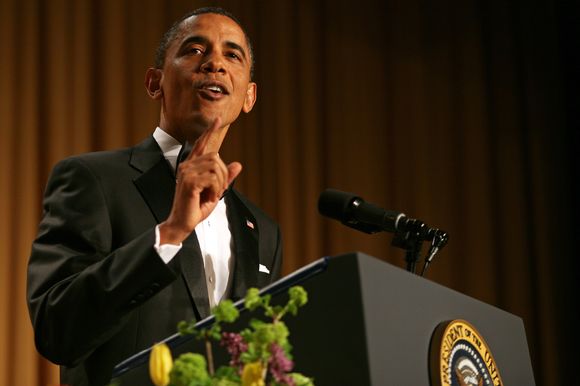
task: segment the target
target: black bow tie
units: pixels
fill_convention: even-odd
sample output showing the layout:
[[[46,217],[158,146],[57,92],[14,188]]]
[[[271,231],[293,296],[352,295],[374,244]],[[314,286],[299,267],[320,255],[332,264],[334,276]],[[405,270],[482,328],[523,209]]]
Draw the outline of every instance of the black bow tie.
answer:
[[[177,172],[179,164],[188,157],[192,149],[192,146],[188,143],[190,142],[185,142],[185,143],[181,148],[177,157],[176,162],[174,173],[175,177],[177,176]]]

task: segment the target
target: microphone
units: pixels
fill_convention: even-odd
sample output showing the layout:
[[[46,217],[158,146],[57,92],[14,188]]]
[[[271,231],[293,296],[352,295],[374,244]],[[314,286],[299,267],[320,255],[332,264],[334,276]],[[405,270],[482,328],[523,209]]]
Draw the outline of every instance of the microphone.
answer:
[[[319,195],[318,206],[320,214],[337,220],[350,227],[370,234],[382,231],[395,233],[392,245],[406,250],[407,271],[415,273],[421,247],[421,241],[431,241],[431,245],[426,258],[421,275],[422,276],[438,251],[447,244],[449,237],[445,231],[429,227],[422,221],[408,217],[403,213],[383,209],[367,202],[354,194],[333,189],[327,189]]]
[[[407,216],[403,213],[383,209],[367,202],[354,194],[333,189],[327,189],[319,195],[318,205],[319,213],[323,215],[337,220],[350,227],[370,234],[382,231],[391,232],[395,233],[401,231],[405,231]]]

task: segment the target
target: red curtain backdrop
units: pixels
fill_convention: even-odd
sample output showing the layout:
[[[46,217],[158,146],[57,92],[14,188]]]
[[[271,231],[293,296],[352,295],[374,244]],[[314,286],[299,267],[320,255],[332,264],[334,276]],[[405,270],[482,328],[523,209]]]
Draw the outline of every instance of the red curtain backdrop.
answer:
[[[390,234],[364,235],[317,215],[317,195],[327,187],[356,192],[368,201],[404,212],[450,232],[450,242],[433,263],[427,278],[524,318],[537,385],[563,385],[576,364],[570,347],[577,348],[575,289],[579,274],[571,269],[578,235],[576,198],[578,105],[577,7],[573,2],[478,0],[239,1],[131,0],[1,0],[0,5],[0,214],[0,385],[57,385],[57,369],[36,354],[25,299],[26,264],[41,212],[41,200],[48,173],[56,161],[72,154],[132,145],[152,132],[158,121],[158,106],[147,98],[142,82],[158,41],[170,23],[188,11],[203,5],[220,5],[238,15],[249,31],[255,49],[258,101],[255,110],[235,123],[221,153],[227,161],[239,160],[245,167],[236,185],[281,223],[285,242],[284,274],[320,257],[358,250],[403,267],[403,251],[390,247]]]

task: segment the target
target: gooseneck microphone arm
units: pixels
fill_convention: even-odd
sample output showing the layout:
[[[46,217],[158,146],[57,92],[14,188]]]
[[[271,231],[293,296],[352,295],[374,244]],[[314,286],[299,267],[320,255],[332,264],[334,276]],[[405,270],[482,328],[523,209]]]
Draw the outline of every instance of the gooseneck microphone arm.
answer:
[[[421,247],[423,241],[430,241],[431,245],[422,272],[422,276],[436,253],[447,243],[448,237],[447,233],[438,229],[429,227],[422,221],[410,218],[403,213],[383,209],[367,202],[354,194],[333,189],[327,189],[320,195],[318,203],[319,212],[323,215],[337,220],[350,227],[369,234],[383,231],[390,232],[395,234],[392,245],[406,250],[407,271],[415,273]]]
[[[438,251],[445,246],[448,240],[448,234],[444,231],[437,229],[433,229],[434,232],[431,244],[428,252],[422,269],[421,276],[425,276],[424,275],[429,265]]]

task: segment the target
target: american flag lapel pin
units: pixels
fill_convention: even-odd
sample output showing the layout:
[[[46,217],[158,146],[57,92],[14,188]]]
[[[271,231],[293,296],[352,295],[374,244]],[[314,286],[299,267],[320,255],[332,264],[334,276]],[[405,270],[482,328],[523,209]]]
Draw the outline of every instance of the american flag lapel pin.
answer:
[[[254,227],[254,223],[247,219],[246,220],[246,226],[251,229],[254,230],[255,226]]]

